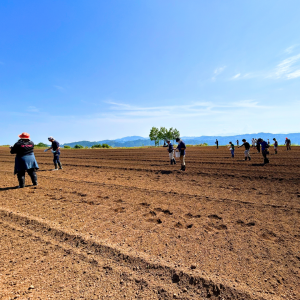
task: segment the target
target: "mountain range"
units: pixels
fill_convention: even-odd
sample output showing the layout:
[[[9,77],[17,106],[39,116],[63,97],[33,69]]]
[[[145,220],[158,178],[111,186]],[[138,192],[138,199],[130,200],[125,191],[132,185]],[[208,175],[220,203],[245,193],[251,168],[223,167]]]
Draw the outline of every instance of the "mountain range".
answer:
[[[189,137],[185,136],[181,139],[188,145],[196,145],[205,143],[211,146],[215,145],[216,138],[218,140],[220,145],[227,145],[230,141],[236,144],[237,139],[241,145],[244,137],[250,143],[252,138],[261,138],[267,141],[269,139],[272,145],[274,136],[280,145],[283,145],[286,137],[287,137],[291,140],[292,144],[300,145],[300,133],[279,134],[265,133],[252,133],[254,134],[249,134],[229,136],[211,136]],[[66,143],[61,146],[67,145],[73,147],[78,144],[79,145],[90,147],[96,144],[107,144],[113,147],[133,147],[150,146],[154,146],[154,141],[152,141],[148,138],[146,138],[139,136],[131,136],[113,140],[105,140],[92,142],[88,141],[82,141]],[[164,144],[161,140],[160,145]]]

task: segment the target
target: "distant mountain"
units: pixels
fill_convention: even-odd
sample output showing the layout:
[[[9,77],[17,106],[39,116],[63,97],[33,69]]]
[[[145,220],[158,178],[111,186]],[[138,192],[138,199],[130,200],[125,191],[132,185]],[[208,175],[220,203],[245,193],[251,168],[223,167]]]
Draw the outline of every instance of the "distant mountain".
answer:
[[[146,140],[149,138],[145,138],[140,136],[128,136],[130,137],[119,138],[121,139],[116,139],[113,141],[120,142],[134,141],[139,140]]]
[[[211,136],[189,137],[181,137],[187,145],[195,145],[202,144],[206,143],[211,146],[215,145],[216,138],[218,140],[220,145],[227,145],[230,141],[235,144],[238,139],[241,145],[243,137],[250,143],[252,138],[262,138],[267,141],[268,138],[272,144],[274,136],[278,141],[279,145],[283,145],[286,137],[290,138],[292,144],[300,145],[300,133],[281,134],[261,133],[255,133],[253,134],[249,134],[229,136]],[[120,139],[112,140],[105,140],[92,142],[88,141],[81,141],[63,144],[62,146],[67,145],[73,147],[77,144],[81,145],[85,147],[90,147],[96,144],[107,144],[113,147],[133,147],[150,146],[154,146],[154,142],[149,139],[138,136],[133,136],[131,137],[125,137]],[[159,144],[162,145],[163,141]]]

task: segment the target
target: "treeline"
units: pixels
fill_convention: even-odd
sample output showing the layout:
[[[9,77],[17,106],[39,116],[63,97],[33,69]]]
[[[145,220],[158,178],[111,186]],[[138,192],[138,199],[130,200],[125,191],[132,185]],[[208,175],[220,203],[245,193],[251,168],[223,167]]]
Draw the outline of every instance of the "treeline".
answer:
[[[155,142],[155,146],[158,146],[160,143],[160,141],[166,142],[165,141],[169,140],[174,142],[176,139],[180,137],[180,133],[177,129],[172,127],[168,130],[168,129],[164,127],[160,127],[160,129],[156,128],[157,127],[152,127],[149,135],[150,140]]]

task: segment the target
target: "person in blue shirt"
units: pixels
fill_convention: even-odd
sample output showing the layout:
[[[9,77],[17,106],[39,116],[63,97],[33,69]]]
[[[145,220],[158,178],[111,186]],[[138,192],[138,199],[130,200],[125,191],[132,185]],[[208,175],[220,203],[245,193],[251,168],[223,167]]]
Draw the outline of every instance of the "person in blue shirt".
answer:
[[[170,164],[173,165],[173,163],[176,164],[176,161],[174,157],[174,149],[172,143],[168,140],[166,141],[168,145],[168,149],[170,161]]]
[[[176,138],[176,143],[177,141],[178,145],[176,149],[176,150],[180,152],[181,169],[183,171],[187,170],[186,169],[185,162],[185,154],[186,146],[184,142],[179,138]]]
[[[264,164],[265,164],[269,163],[269,158],[268,160],[267,156],[269,153],[268,149],[269,147],[268,143],[261,138],[259,138],[257,142],[261,147],[263,158],[264,156]]]
[[[62,170],[62,164],[61,164],[59,156],[60,156],[60,146],[59,142],[55,140],[51,135],[48,139],[51,143],[53,145],[44,151],[52,150],[53,155],[54,153],[54,158],[53,160],[55,168],[53,171],[59,170],[58,169],[58,165],[60,170],[61,168]]]

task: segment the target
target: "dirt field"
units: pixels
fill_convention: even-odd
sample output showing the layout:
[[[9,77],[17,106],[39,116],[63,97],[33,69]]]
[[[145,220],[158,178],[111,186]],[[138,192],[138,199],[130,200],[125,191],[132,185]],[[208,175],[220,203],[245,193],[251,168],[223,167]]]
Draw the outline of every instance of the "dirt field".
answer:
[[[263,157],[252,149],[252,161],[244,161],[242,149],[236,149],[236,156],[233,160],[227,148],[199,147],[188,147],[186,159],[186,172],[179,172],[180,165],[170,166],[166,149],[118,149],[62,150],[61,159],[64,170],[52,171],[52,155],[39,150],[34,151],[40,168],[38,175],[38,187],[33,187],[28,176],[25,189],[16,189],[18,179],[13,175],[14,155],[10,155],[8,148],[0,147],[1,176],[0,199],[0,299],[199,299],[300,299],[300,146],[288,152],[281,146],[278,155],[274,155],[271,148],[270,164],[262,167]]]

